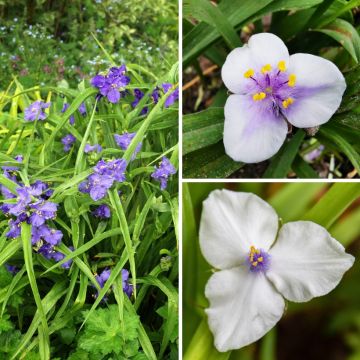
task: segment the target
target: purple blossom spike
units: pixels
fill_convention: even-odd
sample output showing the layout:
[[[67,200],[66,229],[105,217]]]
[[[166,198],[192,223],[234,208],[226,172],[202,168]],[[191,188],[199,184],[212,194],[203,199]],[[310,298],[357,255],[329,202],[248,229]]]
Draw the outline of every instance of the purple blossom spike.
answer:
[[[45,120],[47,116],[47,115],[43,110],[49,107],[51,104],[50,102],[46,103],[42,101],[38,100],[33,103],[25,109],[24,114],[24,118],[26,121]]]
[[[155,170],[151,175],[151,177],[158,181],[160,181],[161,187],[160,185],[161,190],[164,190],[167,186],[167,182],[169,177],[174,174],[176,173],[176,169],[171,163],[168,158],[164,156],[158,167],[155,166]]]
[[[117,145],[123,150],[127,150],[133,138],[135,137],[136,133],[137,132],[131,133],[124,132],[122,135],[114,134],[114,138]],[[131,158],[133,160],[136,158],[137,152],[138,154],[141,149],[142,145],[141,141],[136,147],[134,152]]]
[[[62,144],[63,142],[64,147],[64,151],[67,152],[70,150],[73,144],[76,140],[76,138],[71,134],[67,134],[66,136],[61,139]]]
[[[96,217],[102,219],[106,219],[111,217],[110,207],[107,205],[104,204],[99,206],[91,213]]]

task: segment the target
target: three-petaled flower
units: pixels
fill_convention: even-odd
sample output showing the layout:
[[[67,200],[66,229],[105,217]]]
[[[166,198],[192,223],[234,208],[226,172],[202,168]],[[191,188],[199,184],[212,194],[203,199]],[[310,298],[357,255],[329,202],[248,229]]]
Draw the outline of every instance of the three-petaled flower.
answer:
[[[299,128],[306,128],[315,127],[327,122],[339,107],[346,85],[344,78],[338,68],[331,62],[318,56],[300,53],[289,56],[288,49],[280,38],[270,33],[261,33],[252,36],[247,44],[240,48],[234,49],[228,56],[222,68],[222,78],[226,86],[233,94],[229,96],[225,105],[224,144],[226,152],[233,160],[249,163],[253,163],[265,160],[274,155],[285,141],[288,131],[288,122]]]
[[[203,203],[203,210],[200,226],[200,244],[202,252],[208,262],[215,268],[220,270],[211,276],[206,286],[205,293],[211,305],[206,311],[210,328],[215,338],[215,346],[220,352],[243,347],[259,339],[279,321],[285,309],[285,299],[296,302],[304,302],[318,296],[325,295],[336,287],[344,274],[353,264],[354,257],[346,253],[344,247],[329,234],[326,229],[310,221],[300,221],[285,223],[278,232],[279,219],[274,209],[267,203],[252,193],[233,192],[226,190],[214,190]]]

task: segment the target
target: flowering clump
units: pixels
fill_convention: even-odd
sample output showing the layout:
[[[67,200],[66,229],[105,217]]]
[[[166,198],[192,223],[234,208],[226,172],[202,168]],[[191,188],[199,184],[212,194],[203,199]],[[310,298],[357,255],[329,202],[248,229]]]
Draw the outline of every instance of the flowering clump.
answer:
[[[122,150],[126,150],[129,146],[133,138],[135,137],[136,133],[128,133],[126,132],[121,135],[115,134],[114,133],[114,138],[116,143]],[[132,156],[132,160],[134,160],[137,154],[141,149],[142,145],[141,141],[136,147],[134,152]]]
[[[67,134],[66,136],[61,139],[61,141],[64,146],[64,151],[67,152],[70,150],[73,144],[76,140],[76,138],[71,134]]]
[[[279,220],[273,208],[260,198],[250,193],[241,193],[224,190],[214,190],[203,203],[203,211],[200,224],[200,247],[207,261],[215,268],[220,270],[211,276],[206,286],[205,294],[211,304],[206,311],[210,328],[215,338],[215,346],[220,351],[226,351],[243,347],[259,339],[279,321],[285,309],[285,299],[297,302],[303,302],[328,293],[338,285],[343,275],[353,265],[354,257],[346,253],[344,247],[338,242],[322,227],[310,221],[289,222],[278,229]]]
[[[6,169],[3,175],[19,185],[16,189],[16,194],[11,193],[5,186],[1,185],[1,192],[5,199],[11,199],[16,200],[12,203],[8,203],[1,205],[0,209],[7,217],[11,217],[9,221],[9,230],[5,236],[9,238],[18,238],[21,234],[21,223],[32,224],[31,241],[32,245],[36,248],[39,253],[49,259],[53,259],[57,261],[64,255],[54,250],[54,246],[59,245],[62,239],[63,235],[61,231],[50,227],[46,221],[55,219],[57,211],[58,204],[48,201],[53,191],[49,188],[47,184],[39,180],[29,186],[25,186],[17,181],[16,175],[11,175]]]
[[[160,181],[160,186],[161,190],[164,190],[167,186],[168,177],[169,179],[170,175],[172,175],[176,173],[176,168],[173,166],[168,158],[164,156],[161,161],[158,167],[155,166],[155,170],[151,175],[152,178],[158,181]]]
[[[127,164],[124,159],[116,159],[107,161],[103,160],[100,160],[93,169],[93,174],[90,175],[87,180],[79,184],[79,191],[84,193],[88,193],[93,200],[97,201],[105,197],[107,193],[107,190],[111,188],[114,182],[124,182],[126,177],[125,174]]]
[[[339,106],[346,87],[344,77],[336,66],[331,62],[323,58],[308,54],[296,54],[289,56],[288,50],[282,40],[273,34],[261,33],[252,36],[247,45],[233,50],[228,56],[222,68],[222,78],[226,86],[233,94],[228,99],[225,106],[224,143],[226,153],[236,161],[253,163],[265,160],[274,155],[285,141],[288,131],[288,123],[300,128],[316,127],[327,122]]]
[[[27,121],[44,120],[47,118],[47,114],[44,111],[44,109],[49,108],[51,104],[50,102],[46,103],[42,101],[38,100],[33,103],[25,109],[24,114],[24,119]]]
[[[126,67],[127,66],[123,65],[119,67],[113,67],[104,75],[99,74],[92,78],[91,83],[94,87],[98,88],[100,95],[106,97],[112,103],[117,103],[120,99],[126,87],[129,84],[130,78],[124,74],[126,74]]]

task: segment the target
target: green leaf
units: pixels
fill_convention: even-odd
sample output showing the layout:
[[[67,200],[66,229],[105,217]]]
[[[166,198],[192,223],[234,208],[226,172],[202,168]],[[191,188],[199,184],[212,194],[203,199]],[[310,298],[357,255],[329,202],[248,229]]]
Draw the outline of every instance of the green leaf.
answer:
[[[21,249],[22,244],[21,239],[13,239],[15,240],[11,240],[0,253],[0,266],[4,264],[20,249]]]
[[[356,63],[358,63],[360,59],[360,37],[356,29],[348,22],[339,18],[320,29],[314,29],[314,30],[325,34],[331,37],[342,45],[349,53]]]
[[[183,155],[187,154],[191,152],[216,143],[223,138],[224,116],[224,108],[209,108],[209,109],[196,113],[183,116]]]
[[[303,218],[305,220],[310,220],[315,222],[323,226],[328,229],[342,214],[353,202],[359,198],[360,194],[360,183],[334,183],[331,187],[327,192],[321,199],[311,210],[307,212]]]
[[[300,146],[305,136],[305,132],[299,129],[294,136],[287,142],[283,145],[277,154],[273,157],[269,166],[265,172],[262,178],[285,178],[290,170],[291,169],[291,165],[297,154]]]
[[[201,21],[203,21],[211,26],[216,28],[223,38],[228,45],[230,49],[238,47],[241,45],[240,39],[235,30],[221,11],[219,7],[214,5],[207,0],[183,0],[183,10],[185,16],[191,15]]]

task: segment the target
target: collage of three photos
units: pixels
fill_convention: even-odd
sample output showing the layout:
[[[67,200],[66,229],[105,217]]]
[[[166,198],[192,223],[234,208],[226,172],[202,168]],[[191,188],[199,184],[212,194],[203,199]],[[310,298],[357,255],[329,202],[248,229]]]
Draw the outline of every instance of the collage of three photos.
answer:
[[[99,0],[51,1],[0,1],[0,350],[0,360],[218,360],[360,360],[360,267],[357,260],[360,252],[360,0]]]

